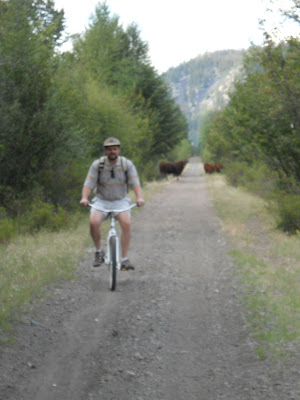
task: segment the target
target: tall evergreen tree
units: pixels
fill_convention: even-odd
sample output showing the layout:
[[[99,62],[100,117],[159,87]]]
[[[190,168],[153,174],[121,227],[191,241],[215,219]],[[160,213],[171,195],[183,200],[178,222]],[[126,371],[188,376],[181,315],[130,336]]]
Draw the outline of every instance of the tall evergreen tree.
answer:
[[[0,2],[1,10],[0,20],[1,28],[0,55],[0,93],[0,169],[6,173],[1,173],[0,185],[13,186],[20,190],[25,188],[35,178],[34,174],[41,169],[59,142],[57,131],[59,123],[50,100],[52,79],[56,66],[54,53],[63,29],[63,12],[54,10],[54,2],[50,0],[9,0]]]

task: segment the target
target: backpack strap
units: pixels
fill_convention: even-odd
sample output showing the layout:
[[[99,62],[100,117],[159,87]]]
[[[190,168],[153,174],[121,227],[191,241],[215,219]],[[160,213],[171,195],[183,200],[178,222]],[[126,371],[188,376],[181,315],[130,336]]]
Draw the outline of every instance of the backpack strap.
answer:
[[[124,172],[125,176],[125,183],[127,187],[128,185],[128,168],[127,161],[126,157],[121,156],[121,162],[122,168]]]
[[[100,175],[102,170],[103,170],[106,158],[106,156],[102,156],[99,160],[98,173],[97,185],[101,184],[100,183]]]

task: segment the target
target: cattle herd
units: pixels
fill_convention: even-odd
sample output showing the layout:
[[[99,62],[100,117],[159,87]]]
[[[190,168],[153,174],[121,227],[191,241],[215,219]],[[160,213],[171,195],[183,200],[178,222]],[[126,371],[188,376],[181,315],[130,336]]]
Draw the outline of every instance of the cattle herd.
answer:
[[[206,163],[205,162],[204,167],[205,172],[210,174],[216,172],[220,173],[223,167],[223,165],[221,164],[214,164],[212,165],[208,163]]]
[[[159,163],[159,168],[160,172],[162,175],[166,175],[170,174],[177,178],[177,180],[178,180],[184,168],[188,161],[189,160],[180,160],[182,161],[173,162],[169,162],[163,161]],[[220,173],[224,165],[220,164],[216,164],[218,163],[213,164],[205,163],[204,166],[205,173],[211,174],[215,172],[216,172]]]
[[[159,163],[159,165],[160,173],[163,175],[173,174],[177,179],[178,180],[184,168],[188,161],[189,160],[180,160],[182,161],[172,162],[167,162],[163,161]]]

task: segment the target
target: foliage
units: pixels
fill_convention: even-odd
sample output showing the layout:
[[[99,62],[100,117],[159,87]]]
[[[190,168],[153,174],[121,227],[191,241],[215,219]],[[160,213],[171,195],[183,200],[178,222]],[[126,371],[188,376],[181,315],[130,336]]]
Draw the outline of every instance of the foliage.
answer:
[[[90,160],[73,160],[75,161],[63,164],[56,168],[48,169],[44,169],[41,173],[39,178],[43,189],[43,193],[35,197],[38,199],[43,198],[47,200],[48,204],[55,205],[55,207],[62,207],[66,210],[73,212],[78,209],[78,200],[81,194],[82,182],[83,177],[86,175]]]
[[[208,140],[210,134],[211,126],[213,122],[216,115],[216,114],[217,113],[212,111],[207,113],[202,116],[201,133],[201,135],[199,145],[199,150],[203,157],[203,153],[207,146]],[[209,161],[209,157],[205,158],[204,156],[203,159],[204,163]]]
[[[190,142],[186,139],[182,139],[180,143],[171,151],[170,155],[169,160],[173,161],[186,160],[190,157],[191,153],[191,146]]]
[[[118,136],[122,144],[122,152],[136,164],[142,181],[156,177],[156,164],[161,155],[170,152],[187,134],[187,126],[185,118],[171,96],[167,85],[150,64],[147,44],[142,41],[137,26],[132,23],[125,31],[119,22],[119,18],[111,15],[106,3],[97,5],[89,27],[83,35],[74,37],[74,48],[72,52],[58,53],[64,26],[64,12],[55,10],[53,0],[0,0],[1,41],[0,46],[0,169],[6,173],[0,176],[0,204],[7,212],[7,216],[1,220],[3,236],[7,240],[16,226],[11,218],[24,218],[24,229],[31,231],[46,226],[51,230],[60,225],[60,215],[64,219],[63,211],[77,208],[83,182],[91,162],[100,156],[104,139],[109,136]]]
[[[17,236],[23,234],[35,234],[42,230],[47,230],[51,232],[62,230],[67,228],[74,224],[74,220],[68,212],[59,206],[57,208],[53,205],[38,201],[35,202],[19,215],[14,218],[5,217],[0,219],[0,243],[8,243]]]
[[[299,215],[300,147],[300,116],[299,109],[300,87],[300,42],[298,37],[288,37],[280,43],[275,43],[272,39],[272,34],[265,32],[265,41],[263,47],[252,46],[250,50],[244,59],[244,71],[243,76],[235,85],[235,90],[231,93],[229,102],[226,108],[215,115],[204,135],[204,145],[202,149],[202,155],[204,159],[210,158],[217,159],[225,165],[225,172],[228,180],[235,185],[241,185],[271,200],[272,207],[276,206],[279,221],[277,226],[290,233],[296,233],[299,229]],[[299,24],[299,4],[294,0],[290,10],[280,8],[281,14]]]
[[[206,142],[202,154],[205,159],[209,157],[226,165],[225,172],[232,184],[245,186],[252,190],[258,191],[265,185],[261,193],[265,196],[268,190],[270,195],[277,190],[276,186],[284,189],[289,198],[288,204],[295,201],[290,198],[290,194],[298,194],[298,186],[300,178],[300,137],[299,133],[300,125],[299,103],[300,93],[300,41],[295,38],[290,38],[283,42],[275,45],[268,37],[263,48],[253,46],[244,61],[245,78],[235,84],[235,90],[231,95],[229,104],[224,110],[216,114],[204,136]],[[283,218],[288,219],[285,213],[289,205],[279,202],[279,209]],[[288,223],[293,233],[297,229]]]
[[[4,219],[0,219],[0,243],[8,243],[16,236],[16,232],[14,223],[11,219],[7,218],[2,218]]]
[[[278,199],[278,212],[279,216],[278,221],[278,227],[284,231],[290,233],[294,234],[300,232],[300,198],[299,194],[295,195],[296,194],[282,194]]]
[[[300,179],[300,146],[299,127],[300,119],[298,103],[300,92],[299,80],[300,42],[295,39],[290,39],[285,43],[277,45],[270,41],[264,48],[253,48],[251,53],[245,60],[246,80],[237,83],[235,92],[231,95],[231,101],[222,114],[217,117],[213,125],[208,141],[208,146],[214,154],[219,155],[228,160],[244,160],[251,164],[253,160],[260,160],[267,164],[275,171],[281,174],[294,177],[298,180]]]
[[[34,181],[35,175],[45,164],[56,147],[63,145],[57,132],[62,126],[61,116],[55,112],[55,106],[50,100],[53,94],[50,89],[52,76],[55,70],[56,62],[54,55],[54,49],[59,40],[63,25],[63,13],[54,10],[54,3],[50,1],[45,2],[41,0],[31,1],[12,0],[0,3],[2,11],[0,16],[1,32],[0,52],[1,56],[0,75],[0,85],[1,89],[0,102],[0,124],[1,140],[0,169],[6,173],[1,175],[0,184],[13,186],[17,189],[24,189]]]
[[[231,185],[236,186],[243,186],[248,190],[264,198],[270,198],[271,194],[276,190],[276,186],[278,182],[278,176],[274,171],[270,170],[268,166],[262,163],[254,162],[253,165],[249,165],[248,163],[240,161],[236,161],[229,164],[226,168],[226,176],[227,180]]]
[[[39,202],[32,204],[31,208],[26,211],[25,214],[18,218],[18,224],[21,234],[25,229],[25,232],[35,233],[45,228],[50,231],[56,231],[68,226],[69,218],[67,213],[59,206],[56,210],[54,206],[43,202]]]
[[[182,138],[187,136],[187,126],[185,118],[180,109],[171,97],[169,88],[163,79],[157,75],[153,67],[149,64],[147,54],[147,47],[139,38],[139,33],[135,25],[129,26],[125,32],[119,24],[117,17],[110,17],[108,7],[100,4],[96,7],[96,11],[89,28],[83,38],[79,38],[75,43],[75,52],[76,58],[80,59],[79,67],[85,71],[88,71],[94,86],[97,86],[96,93],[101,93],[101,91],[112,92],[115,104],[120,103],[125,109],[126,114],[131,113],[138,121],[138,131],[134,134],[130,126],[126,127],[122,117],[123,128],[119,132],[106,126],[97,128],[102,133],[101,144],[110,131],[120,138],[126,144],[123,150],[133,154],[137,154],[137,147],[144,150],[142,156],[143,162],[137,164],[138,167],[155,159],[171,150]],[[112,121],[113,115],[118,116],[113,111],[108,121]],[[141,121],[146,129],[141,129]],[[95,146],[99,148],[99,140]],[[102,97],[106,102],[106,95]]]

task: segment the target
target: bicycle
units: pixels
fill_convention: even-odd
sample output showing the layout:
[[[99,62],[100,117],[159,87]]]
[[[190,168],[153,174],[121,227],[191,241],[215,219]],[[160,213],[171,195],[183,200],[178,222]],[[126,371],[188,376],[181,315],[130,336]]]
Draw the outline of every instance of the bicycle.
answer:
[[[104,260],[105,264],[107,264],[109,271],[109,287],[111,291],[114,291],[116,287],[117,277],[117,270],[121,270],[120,253],[120,243],[118,235],[116,228],[116,214],[128,211],[137,206],[139,206],[135,203],[131,205],[126,209],[120,210],[96,209],[103,212],[108,213],[108,217],[110,220],[110,227],[107,236],[106,244],[107,242],[106,254]],[[89,204],[90,207],[93,207],[93,204]]]

